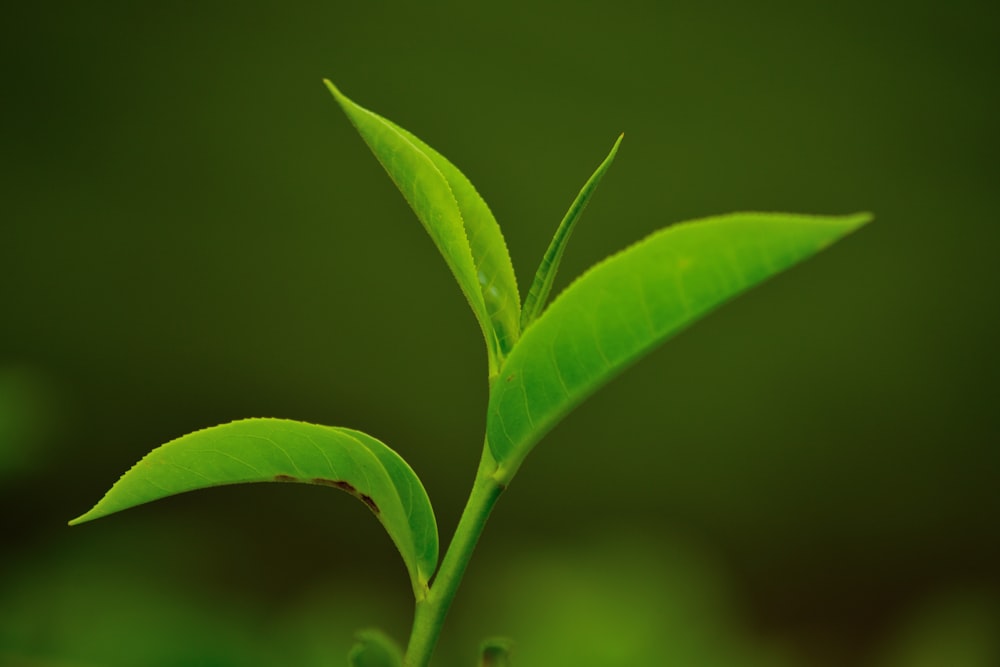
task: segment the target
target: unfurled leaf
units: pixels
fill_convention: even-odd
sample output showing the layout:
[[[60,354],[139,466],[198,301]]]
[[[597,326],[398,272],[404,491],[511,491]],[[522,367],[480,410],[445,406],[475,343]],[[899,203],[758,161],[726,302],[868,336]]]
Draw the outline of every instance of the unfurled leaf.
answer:
[[[395,452],[375,438],[354,430],[279,419],[247,419],[194,432],[167,443],[152,451],[121,477],[93,509],[69,523],[73,525],[98,518],[148,502],[187,491],[229,484],[252,482],[298,482],[329,487],[346,491],[366,504],[384,526],[404,559],[416,594],[421,596],[436,567],[438,554],[437,527],[428,497],[415,473]]]
[[[579,192],[558,228],[541,262],[525,300],[521,315],[521,329],[525,330],[543,310],[548,297],[564,251],[574,227],[604,175],[612,163],[624,135],[620,134],[609,154]]]
[[[482,294],[494,329],[501,354],[506,354],[513,346],[519,336],[520,300],[513,268],[505,240],[499,226],[487,205],[466,176],[448,160],[413,134],[390,121],[386,121],[427,155],[446,178],[459,206],[476,268]]]
[[[566,289],[523,335],[501,369],[500,375],[492,386],[487,419],[487,444],[508,480],[537,441],[577,404],[639,357],[722,302],[819,251],[870,220],[866,213],[842,217],[803,216],[786,214],[740,213],[694,221],[669,227],[596,265]]]
[[[384,633],[375,629],[370,629],[357,632],[356,643],[349,653],[348,658],[350,667],[401,667],[403,662],[403,652],[395,641]]]
[[[405,198],[437,246],[469,302],[482,328],[489,352],[491,376],[495,372],[504,355],[515,343],[519,335],[520,302],[513,270],[505,242],[493,215],[467,178],[450,162],[411,133],[382,117],[356,104],[344,95],[330,82],[326,81],[328,88]]]

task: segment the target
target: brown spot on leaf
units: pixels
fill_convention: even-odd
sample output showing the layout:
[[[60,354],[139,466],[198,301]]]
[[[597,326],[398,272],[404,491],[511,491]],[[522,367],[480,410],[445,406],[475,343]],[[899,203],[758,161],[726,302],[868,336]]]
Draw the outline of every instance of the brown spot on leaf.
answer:
[[[366,494],[360,494],[359,498],[376,514],[380,514],[380,509],[370,496]]]
[[[320,485],[329,486],[343,490],[353,495],[357,495],[357,491],[355,487],[346,481],[333,480],[325,478],[312,478],[311,483]]]
[[[379,514],[380,510],[378,506],[375,502],[369,495],[361,493],[351,483],[341,480],[335,480],[319,477],[308,479],[308,483],[332,487],[345,491],[356,497],[366,504],[374,513]],[[306,481],[287,474],[279,474],[274,476],[274,481],[281,482],[295,482]]]

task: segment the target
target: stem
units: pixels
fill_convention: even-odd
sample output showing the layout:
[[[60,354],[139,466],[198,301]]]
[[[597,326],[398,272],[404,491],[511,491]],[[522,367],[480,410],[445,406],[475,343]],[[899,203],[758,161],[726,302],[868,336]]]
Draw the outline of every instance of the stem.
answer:
[[[425,597],[417,600],[409,644],[403,661],[404,667],[427,667],[439,637],[445,618],[481,533],[492,510],[504,487],[494,476],[498,466],[494,461],[486,445],[470,495],[457,527],[434,580]]]

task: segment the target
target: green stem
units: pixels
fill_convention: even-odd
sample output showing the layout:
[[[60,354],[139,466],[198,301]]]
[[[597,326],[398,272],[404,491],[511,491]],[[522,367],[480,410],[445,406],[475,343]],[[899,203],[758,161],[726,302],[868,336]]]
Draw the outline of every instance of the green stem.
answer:
[[[480,535],[492,510],[504,487],[495,477],[497,465],[493,460],[488,447],[484,447],[484,451],[471,492],[455,532],[436,575],[425,597],[417,600],[412,630],[403,663],[405,667],[427,667],[437,642],[446,616]]]

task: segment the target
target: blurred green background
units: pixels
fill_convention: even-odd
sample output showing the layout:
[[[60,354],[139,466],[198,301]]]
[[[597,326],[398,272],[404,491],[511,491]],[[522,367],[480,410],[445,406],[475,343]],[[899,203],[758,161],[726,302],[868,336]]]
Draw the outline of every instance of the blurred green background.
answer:
[[[150,448],[186,432],[244,416],[278,416],[364,429],[396,448],[423,477],[446,538],[454,527],[477,461],[484,424],[485,356],[475,320],[423,230],[320,82],[330,76],[350,97],[407,127],[453,160],[477,185],[503,226],[523,291],[564,210],[622,130],[622,150],[569,246],[559,285],[602,257],[670,222],[733,210],[874,211],[875,224],[710,316],[621,377],[572,415],[534,452],[492,518],[445,630],[436,665],[472,665],[481,638],[506,634],[518,639],[516,665],[593,665],[962,667],[1000,665],[1000,460],[996,404],[998,129],[996,122],[1000,27],[988,2],[621,2],[532,3],[18,3],[6,8],[2,41],[0,326],[0,664],[31,666],[168,665],[339,665],[357,628],[376,624],[405,640],[411,612],[406,574],[388,538],[362,505],[320,488],[275,485],[220,489],[179,497],[73,530],[65,527]]]

